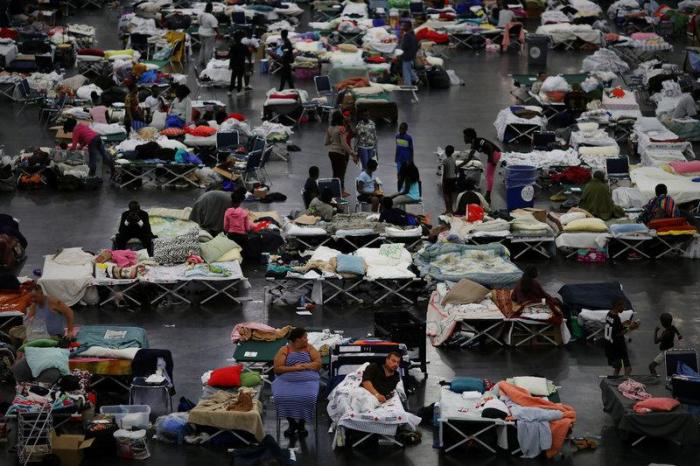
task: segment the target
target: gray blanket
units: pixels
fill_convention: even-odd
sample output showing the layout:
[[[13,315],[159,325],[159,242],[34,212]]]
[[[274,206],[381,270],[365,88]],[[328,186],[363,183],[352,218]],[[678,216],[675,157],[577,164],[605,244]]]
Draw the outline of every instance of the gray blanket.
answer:
[[[645,436],[668,439],[683,444],[697,443],[700,439],[700,430],[697,419],[682,405],[670,412],[656,412],[640,414],[634,412],[633,407],[636,402],[623,396],[616,387],[625,380],[624,376],[618,378],[602,379],[600,385],[604,409],[612,418],[618,430],[624,435],[634,434],[640,436]],[[664,387],[664,379],[652,376],[632,376],[633,379],[645,385],[648,393],[656,397],[671,397],[671,393]]]
[[[190,214],[189,220],[196,222],[200,227],[214,234],[217,234],[223,231],[224,212],[231,206],[231,193],[223,191],[214,190],[204,193],[195,201]]]

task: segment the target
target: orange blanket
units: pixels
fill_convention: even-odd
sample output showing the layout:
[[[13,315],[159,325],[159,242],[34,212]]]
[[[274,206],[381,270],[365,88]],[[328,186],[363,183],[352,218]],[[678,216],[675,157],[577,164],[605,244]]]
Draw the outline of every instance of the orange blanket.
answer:
[[[500,391],[510,398],[515,403],[524,407],[532,407],[536,408],[557,410],[562,411],[564,418],[550,422],[550,426],[552,437],[552,447],[545,453],[548,458],[554,457],[561,449],[568,433],[576,419],[576,413],[572,407],[561,403],[554,403],[546,399],[532,396],[527,390],[502,381],[498,385]]]
[[[31,303],[31,295],[34,285],[34,281],[28,281],[21,284],[19,290],[0,290],[0,312],[16,311],[25,312]]]

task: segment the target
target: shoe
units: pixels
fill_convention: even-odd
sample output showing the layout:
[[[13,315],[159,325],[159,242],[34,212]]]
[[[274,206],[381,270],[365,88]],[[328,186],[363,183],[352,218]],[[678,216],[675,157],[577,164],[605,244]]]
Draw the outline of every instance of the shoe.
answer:
[[[244,96],[245,94],[245,92],[243,91],[238,91],[236,95],[240,97],[240,96]]]
[[[247,85],[246,87],[245,85],[245,90],[248,91],[254,90],[253,89],[253,87],[249,85]]]
[[[232,91],[227,91],[227,95],[230,96],[232,95]]]

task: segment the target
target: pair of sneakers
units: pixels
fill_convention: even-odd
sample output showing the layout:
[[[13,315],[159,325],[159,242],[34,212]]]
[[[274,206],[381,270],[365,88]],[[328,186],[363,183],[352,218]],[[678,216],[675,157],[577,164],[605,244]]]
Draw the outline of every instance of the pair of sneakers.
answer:
[[[297,436],[301,438],[308,436],[308,432],[305,428],[305,421],[297,421],[288,419],[289,425],[288,429],[284,431],[284,436],[288,438],[296,437]]]

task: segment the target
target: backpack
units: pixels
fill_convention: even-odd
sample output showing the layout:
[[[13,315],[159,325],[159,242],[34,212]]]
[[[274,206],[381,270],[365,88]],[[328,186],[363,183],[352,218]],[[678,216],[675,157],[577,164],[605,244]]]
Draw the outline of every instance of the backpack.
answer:
[[[450,78],[448,74],[444,69],[437,67],[433,67],[427,71],[427,76],[430,88],[435,89],[448,89],[451,85]]]

